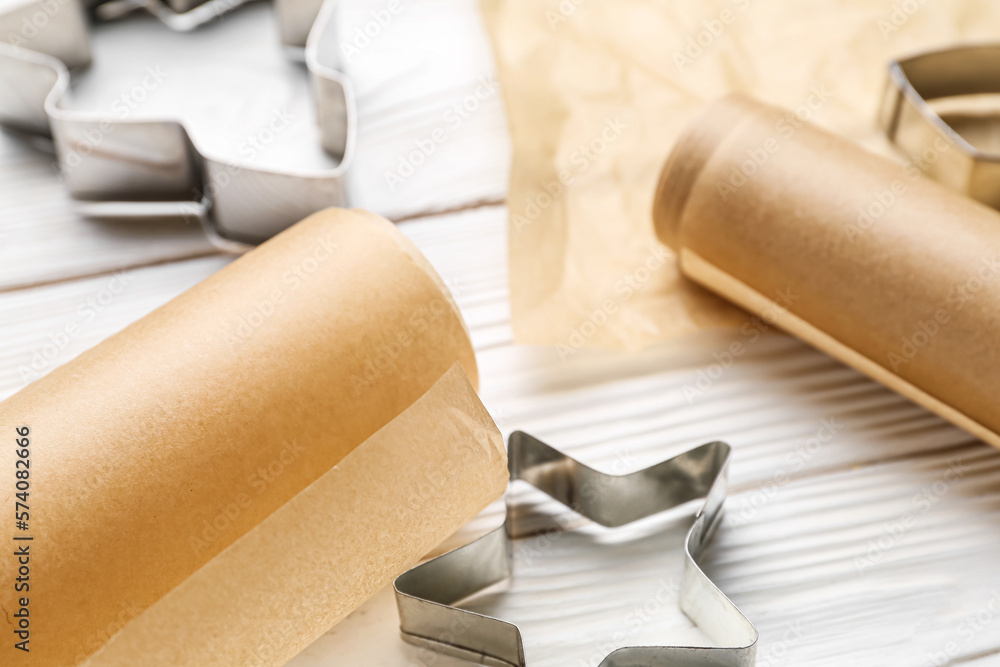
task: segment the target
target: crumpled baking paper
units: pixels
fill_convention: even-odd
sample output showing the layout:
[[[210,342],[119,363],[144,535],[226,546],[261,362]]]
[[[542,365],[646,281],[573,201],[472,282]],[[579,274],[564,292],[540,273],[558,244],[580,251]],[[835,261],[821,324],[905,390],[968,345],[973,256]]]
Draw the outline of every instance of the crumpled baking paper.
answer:
[[[889,60],[919,51],[1000,38],[1000,5],[982,0],[821,0],[793,3],[780,0],[612,0],[483,0],[482,5],[495,50],[513,138],[513,165],[509,191],[511,303],[515,338],[520,343],[557,345],[563,358],[590,346],[633,349],[707,328],[740,324],[746,315],[681,277],[673,255],[656,241],[650,217],[657,175],[678,134],[711,101],[738,90],[789,109],[789,123],[810,120],[888,155],[892,154],[876,128],[875,119]]]

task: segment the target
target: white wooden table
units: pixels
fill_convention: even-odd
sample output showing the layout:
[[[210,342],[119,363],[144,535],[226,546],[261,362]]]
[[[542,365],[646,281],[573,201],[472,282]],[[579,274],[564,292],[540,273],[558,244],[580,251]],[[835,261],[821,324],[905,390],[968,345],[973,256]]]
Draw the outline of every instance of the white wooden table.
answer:
[[[482,398],[504,432],[524,429],[600,468],[619,472],[652,464],[697,444],[721,438],[735,447],[727,514],[707,561],[707,570],[761,631],[758,665],[1000,665],[1000,453],[800,342],[772,331],[756,337],[722,332],[687,338],[638,354],[582,351],[562,361],[554,350],[512,345],[507,300],[505,181],[510,162],[500,91],[488,95],[457,125],[446,119],[447,110],[495,78],[489,47],[474,0],[408,2],[390,25],[345,67],[358,86],[361,127],[353,186],[354,203],[398,220],[451,286],[470,326],[481,366]],[[6,396],[163,303],[232,260],[214,251],[196,227],[173,223],[99,223],[75,215],[46,154],[4,134],[0,141],[0,396]],[[505,590],[471,600],[473,607],[520,623],[530,665],[597,665],[620,630],[629,644],[708,643],[675,606],[687,512],[674,512],[617,533],[587,528],[550,543],[526,543],[518,550],[517,573]],[[467,664],[410,648],[399,639],[392,593],[386,589],[290,663],[294,667],[349,664],[391,667]],[[384,176],[417,141],[443,126],[448,138],[405,183],[391,190]],[[344,0],[341,7],[345,34],[377,4]],[[498,502],[462,532],[461,540],[500,523],[504,509]],[[741,340],[749,351],[730,365],[719,356],[732,340]],[[520,500],[547,506],[543,498],[518,491]]]

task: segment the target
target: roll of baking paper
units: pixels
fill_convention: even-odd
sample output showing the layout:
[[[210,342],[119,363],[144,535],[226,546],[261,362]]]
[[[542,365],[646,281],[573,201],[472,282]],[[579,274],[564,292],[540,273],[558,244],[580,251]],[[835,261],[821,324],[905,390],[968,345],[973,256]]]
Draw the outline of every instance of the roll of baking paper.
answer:
[[[502,438],[474,392],[475,362],[466,328],[444,285],[417,250],[389,222],[365,212],[330,209],[311,216],[106,341],[0,404],[3,515],[7,517],[0,598],[6,619],[0,665],[181,666],[281,665],[502,493],[508,476]],[[22,510],[14,475],[24,468],[25,493]],[[27,530],[14,530],[14,511],[25,511]]]
[[[943,188],[920,175],[919,161],[932,161],[953,148],[942,140],[903,167],[799,120],[794,114],[737,95],[717,103],[682,136],[665,164],[655,198],[654,219],[658,237],[677,251],[685,275],[868,375],[991,444],[1000,446],[1000,414],[994,402],[1000,389],[1000,213]]]

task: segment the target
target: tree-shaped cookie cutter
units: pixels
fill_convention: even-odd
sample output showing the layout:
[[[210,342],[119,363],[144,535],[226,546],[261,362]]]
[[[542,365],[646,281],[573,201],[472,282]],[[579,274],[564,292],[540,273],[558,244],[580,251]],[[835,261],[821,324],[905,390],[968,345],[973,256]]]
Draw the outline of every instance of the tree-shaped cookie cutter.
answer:
[[[620,476],[601,473],[556,450],[526,433],[516,432],[509,437],[508,450],[510,478],[523,480],[603,527],[618,527],[696,499],[706,498],[685,539],[685,560],[679,604],[682,610],[717,644],[713,647],[661,646],[629,646],[612,651],[599,667],[676,667],[692,665],[742,667],[754,666],[758,633],[753,625],[704,573],[698,563],[721,517],[726,491],[730,447],[725,442],[710,442],[646,469]],[[511,576],[513,565],[514,514],[509,509],[504,525],[467,545],[421,564],[398,577],[394,583],[403,639],[412,644],[493,667],[526,667],[521,632],[514,624],[456,607],[456,603]]]
[[[268,168],[203,153],[182,122],[171,118],[154,119],[116,118],[113,114],[64,108],[60,103],[70,85],[70,72],[87,67],[91,61],[89,22],[83,3],[94,5],[94,0],[14,0],[0,9],[0,124],[31,134],[52,137],[57,155],[72,154],[81,160],[71,172],[63,174],[66,186],[83,211],[124,204],[120,209],[154,211],[146,215],[193,215],[199,218],[211,240],[224,249],[240,250],[264,240],[321,208],[347,205],[346,173],[352,158],[356,134],[355,98],[349,80],[339,72],[339,50],[336,43],[335,0],[320,4],[317,0],[276,0],[276,19],[284,48],[304,58],[309,73],[323,151],[337,160],[336,167],[309,170]],[[239,6],[244,0],[171,0],[169,5],[159,0],[134,0],[135,6],[153,13],[173,31],[184,32]],[[103,138],[99,150],[77,151],[96,132]],[[210,187],[222,173],[227,181],[224,189]],[[170,7],[188,10],[179,14]]]

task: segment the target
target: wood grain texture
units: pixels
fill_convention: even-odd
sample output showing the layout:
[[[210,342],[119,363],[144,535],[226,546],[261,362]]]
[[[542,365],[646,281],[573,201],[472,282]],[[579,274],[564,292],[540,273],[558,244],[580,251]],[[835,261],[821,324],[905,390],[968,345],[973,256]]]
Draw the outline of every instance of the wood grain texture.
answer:
[[[761,664],[872,664],[929,665],[935,652],[989,664],[999,647],[1000,617],[992,623],[991,597],[1000,587],[995,555],[1000,547],[1000,454],[798,341],[769,331],[720,374],[717,356],[731,344],[732,334],[696,337],[632,356],[584,351],[561,359],[555,350],[512,346],[506,304],[504,207],[487,208],[404,223],[401,228],[422,248],[457,295],[479,353],[484,401],[504,430],[525,429],[602,469],[617,472],[642,467],[709,439],[725,439],[735,447],[727,514],[707,564],[714,577],[762,630]],[[476,609],[502,613],[522,623],[533,665],[585,663],[622,629],[630,642],[698,641],[700,636],[674,605],[670,592],[679,580],[685,514],[675,513],[614,534],[586,527],[551,546],[526,543],[518,549],[517,573],[508,593],[476,599]],[[52,341],[50,335],[78,317],[80,305],[108,288],[109,275],[0,294],[0,340],[5,341],[0,369],[4,395],[19,387],[18,368]],[[294,660],[292,666],[341,664],[346,656],[371,665],[453,664],[437,655],[428,656],[399,641],[392,597],[386,590]],[[133,270],[130,283],[51,364],[59,364],[220,267],[226,258],[207,258]],[[452,542],[467,540],[501,521],[503,507],[497,503]],[[560,507],[529,490],[514,488],[517,503],[531,503],[538,512],[560,512]],[[696,386],[703,373],[718,377],[689,403],[684,387]],[[657,612],[637,627],[632,612],[647,605]],[[946,472],[956,464],[963,474],[951,481]]]
[[[395,219],[501,201],[506,196],[510,148],[502,96],[488,39],[478,9],[478,0],[429,0],[395,3],[382,0],[356,0],[338,3],[337,26],[342,52],[341,66],[356,86],[359,122],[357,149],[349,180],[352,204]]]
[[[759,665],[1000,665],[1000,453],[802,343],[772,331],[704,334],[632,355],[513,346],[511,336],[506,260],[506,208],[487,206],[449,215],[432,215],[400,225],[443,274],[468,322],[479,358],[484,402],[505,433],[521,428],[604,470],[620,472],[646,466],[708,440],[725,439],[735,448],[727,513],[705,567],[761,630]],[[43,156],[2,137],[0,146],[0,268],[0,382],[1,397],[125,326],[230,261],[226,256],[191,258],[208,250],[197,229],[105,227],[73,216]],[[356,78],[364,118],[356,195],[365,205],[393,215],[423,215],[502,195],[507,164],[492,151],[507,141],[500,121],[462,125],[470,133],[413,176],[412,190],[386,193],[381,172],[440,121],[446,91],[466,91],[486,43],[472,0],[406,3],[393,39],[374,40],[348,68]],[[664,643],[705,640],[674,604],[687,513],[679,510],[613,534],[587,526],[552,543],[525,541],[518,546],[515,577],[505,589],[471,600],[477,610],[501,613],[522,625],[532,667],[595,665],[618,629],[629,643]],[[469,664],[412,648],[400,641],[393,595],[387,588],[291,662],[290,666],[452,667]],[[458,544],[500,523],[504,507],[498,502],[449,542]],[[408,59],[402,36],[408,11],[427,52],[439,56]],[[536,492],[513,486],[514,502],[530,504],[537,517],[562,510]],[[351,1],[342,10],[362,16],[383,4]],[[120,268],[129,279],[124,288],[109,296]],[[726,356],[734,341],[744,345],[741,355]],[[79,331],[60,342],[71,322]],[[471,48],[468,62],[452,55]]]
[[[769,330],[753,341],[739,334],[719,333],[688,338],[635,355],[582,351],[562,359],[554,349],[511,346],[502,263],[505,236],[504,209],[499,207],[405,223],[403,227],[454,287],[478,348],[485,402],[504,432],[524,429],[606,471],[623,472],[649,465],[702,442],[723,438],[735,447],[727,514],[707,561],[708,572],[761,629],[759,665],[873,665],[1000,664],[1000,576],[995,555],[1000,547],[1000,453],[799,341]],[[518,544],[514,577],[504,589],[469,600],[470,608],[516,621],[522,626],[530,665],[597,665],[598,656],[619,645],[707,641],[675,605],[682,563],[681,545],[690,516],[678,511],[613,532],[578,521],[582,529],[557,539],[533,538]],[[345,657],[376,666],[462,664],[397,642],[391,592],[384,591],[291,663],[295,667],[339,664]],[[536,519],[566,512],[537,492],[517,484],[512,487],[514,502],[528,504]],[[496,503],[452,542],[464,541],[502,521],[503,507]],[[746,352],[725,366],[725,352],[735,339],[746,343]]]
[[[53,156],[44,145],[28,141],[20,135],[0,131],[0,278],[0,290],[4,290],[100,274],[126,268],[180,260],[217,253],[205,237],[199,225],[181,220],[141,221],[109,220],[101,221],[85,218],[77,212],[58,175]]]
[[[342,68],[354,83],[358,108],[358,142],[349,176],[350,203],[396,220],[504,200],[509,167],[509,144],[501,91],[476,0],[437,0],[402,4],[373,37],[359,36],[389,3],[353,1],[338,3],[336,23],[342,45]],[[85,217],[76,210],[59,177],[51,145],[0,130],[0,291],[217,253],[194,220],[98,220]]]
[[[0,293],[0,389],[0,397],[5,398],[131,323],[219,269],[232,259],[227,256],[214,256],[149,267],[132,269],[65,282]]]

